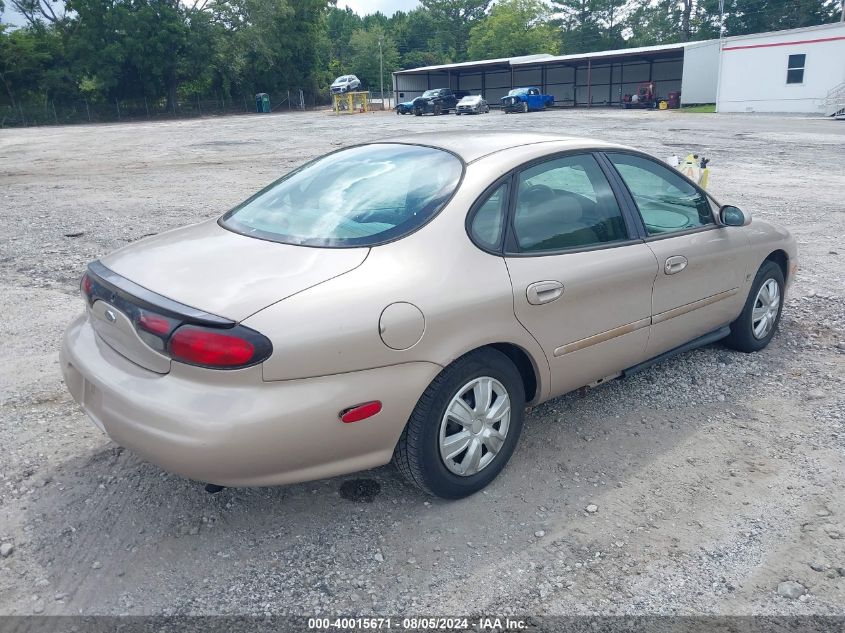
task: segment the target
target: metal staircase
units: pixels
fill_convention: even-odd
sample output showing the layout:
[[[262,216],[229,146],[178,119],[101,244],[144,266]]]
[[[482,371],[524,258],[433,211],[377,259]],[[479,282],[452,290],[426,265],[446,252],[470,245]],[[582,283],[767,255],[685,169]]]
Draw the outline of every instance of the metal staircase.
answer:
[[[840,118],[845,118],[845,81],[829,91],[824,101],[825,111],[825,115]]]

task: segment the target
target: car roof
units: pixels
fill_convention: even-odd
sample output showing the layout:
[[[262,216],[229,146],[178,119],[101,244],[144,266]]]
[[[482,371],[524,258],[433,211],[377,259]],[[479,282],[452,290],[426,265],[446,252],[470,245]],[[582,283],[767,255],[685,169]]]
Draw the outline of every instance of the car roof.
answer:
[[[472,162],[490,154],[517,147],[541,143],[554,144],[558,147],[550,148],[550,152],[594,148],[605,148],[628,149],[624,146],[589,138],[575,137],[541,133],[521,132],[493,132],[485,133],[476,131],[468,132],[443,132],[412,134],[385,139],[380,142],[406,143],[434,147],[454,153],[468,163]]]

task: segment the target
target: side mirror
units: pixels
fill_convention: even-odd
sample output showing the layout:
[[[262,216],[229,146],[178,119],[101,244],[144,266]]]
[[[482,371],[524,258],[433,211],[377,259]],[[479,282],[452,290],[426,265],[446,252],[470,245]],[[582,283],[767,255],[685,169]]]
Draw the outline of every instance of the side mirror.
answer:
[[[751,223],[752,218],[750,213],[742,210],[735,206],[729,205],[725,205],[720,208],[719,213],[719,219],[721,224],[725,226],[746,226]]]

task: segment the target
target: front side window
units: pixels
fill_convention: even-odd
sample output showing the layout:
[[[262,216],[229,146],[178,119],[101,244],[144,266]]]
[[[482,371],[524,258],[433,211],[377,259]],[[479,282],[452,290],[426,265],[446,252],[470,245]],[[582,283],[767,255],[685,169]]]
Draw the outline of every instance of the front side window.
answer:
[[[478,207],[471,221],[470,230],[471,237],[478,245],[491,250],[496,250],[500,247],[508,201],[508,183],[503,183],[492,192]]]
[[[524,170],[519,174],[513,228],[519,250],[525,252],[555,251],[562,249],[594,246],[628,239],[628,235],[618,203],[601,169],[593,156],[585,154],[554,159]]]
[[[463,170],[462,162],[452,154],[435,148],[400,144],[371,144],[334,152],[305,165],[272,184],[225,215],[219,220],[222,226],[239,233],[285,243],[312,246],[370,246],[399,238],[417,229],[440,211],[459,184]]]
[[[799,84],[803,83],[806,55],[804,54],[794,54],[788,56],[787,73],[787,84]]]
[[[649,236],[687,230],[714,224],[713,214],[706,195],[692,185],[675,171],[656,162],[642,157],[628,154],[607,154],[609,158],[625,182],[638,208]]]

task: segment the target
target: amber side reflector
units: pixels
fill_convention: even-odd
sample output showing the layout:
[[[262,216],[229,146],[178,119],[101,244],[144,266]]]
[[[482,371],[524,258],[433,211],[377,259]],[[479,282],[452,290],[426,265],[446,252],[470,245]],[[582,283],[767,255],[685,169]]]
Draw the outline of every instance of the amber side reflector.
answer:
[[[354,423],[366,419],[375,415],[381,411],[383,404],[379,401],[371,401],[346,409],[339,414],[341,421],[345,423]]]

